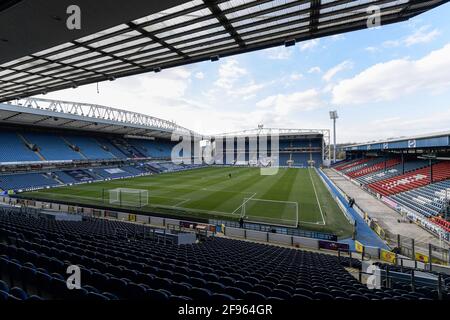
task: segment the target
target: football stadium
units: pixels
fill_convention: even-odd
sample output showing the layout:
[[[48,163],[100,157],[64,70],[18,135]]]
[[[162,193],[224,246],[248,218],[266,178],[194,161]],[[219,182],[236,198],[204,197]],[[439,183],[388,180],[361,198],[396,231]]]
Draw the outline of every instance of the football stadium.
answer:
[[[181,306],[177,314],[196,314],[195,304],[241,305],[234,313],[277,314],[271,306],[283,302],[294,308],[317,300],[340,303],[347,301],[445,301],[450,299],[450,134],[448,130],[448,82],[439,70],[448,70],[444,44],[448,0],[373,0],[217,0],[127,1],[125,8],[120,1],[10,0],[0,4],[0,301],[77,300],[83,301],[142,300]],[[340,55],[347,60],[326,72],[321,62]],[[388,38],[379,47],[356,45],[359,40],[365,45],[381,34]],[[380,121],[376,114],[376,103],[385,103],[389,113]],[[355,75],[358,63],[350,60],[352,53],[361,58],[366,69]],[[314,87],[302,92],[292,87],[303,81]],[[368,105],[373,114],[350,107],[353,103]],[[246,309],[242,307],[261,304],[267,309]],[[334,80],[347,71],[349,79]],[[440,110],[432,119],[434,102]],[[324,102],[324,95],[332,95],[331,103]],[[413,35],[399,36],[415,27]],[[389,40],[388,34],[395,34],[400,40]],[[426,45],[435,50],[427,56]],[[241,77],[248,78],[247,84],[239,83]],[[413,94],[423,88],[430,92]],[[304,73],[291,73],[301,67]]]

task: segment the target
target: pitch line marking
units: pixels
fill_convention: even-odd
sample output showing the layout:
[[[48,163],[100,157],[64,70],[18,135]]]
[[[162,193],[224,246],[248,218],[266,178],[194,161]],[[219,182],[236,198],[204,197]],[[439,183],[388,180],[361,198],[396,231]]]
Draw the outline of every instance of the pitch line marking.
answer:
[[[235,214],[237,210],[238,211],[242,206],[244,206],[246,202],[247,202],[251,199],[256,195],[256,192],[254,193],[248,198],[238,207],[230,214]],[[250,193],[249,191],[248,193]]]
[[[325,221],[323,213],[320,202],[318,198],[318,197],[315,186],[311,173],[310,169],[308,167],[308,171],[310,176],[311,182],[313,186],[314,191],[317,203],[318,203],[319,209],[322,217],[323,225],[327,224],[325,222]]]
[[[172,206],[174,207],[178,207],[182,204],[187,202],[191,200],[190,199],[187,199],[183,200],[179,202]]]

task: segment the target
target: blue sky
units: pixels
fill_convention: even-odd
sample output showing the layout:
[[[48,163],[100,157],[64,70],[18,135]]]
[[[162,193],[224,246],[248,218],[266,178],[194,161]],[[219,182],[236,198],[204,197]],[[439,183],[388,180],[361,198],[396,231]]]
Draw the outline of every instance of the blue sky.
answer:
[[[48,94],[44,98],[50,98],[93,103],[116,107],[143,113],[171,120],[202,133],[217,133],[256,128],[261,123],[266,127],[289,128],[331,128],[328,110],[337,109],[340,117],[338,121],[338,143],[359,142],[386,138],[450,130],[450,13],[450,3],[403,23],[300,43],[288,48],[280,47],[221,59],[217,62],[206,62],[117,80],[113,82],[99,83],[99,94],[95,84]]]

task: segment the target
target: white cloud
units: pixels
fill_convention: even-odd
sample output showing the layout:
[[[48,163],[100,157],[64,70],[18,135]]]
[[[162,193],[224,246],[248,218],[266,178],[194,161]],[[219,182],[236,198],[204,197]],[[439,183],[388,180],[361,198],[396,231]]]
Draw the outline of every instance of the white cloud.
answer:
[[[321,73],[322,71],[320,67],[316,66],[311,68],[308,71],[309,74],[317,73]]]
[[[219,78],[215,81],[215,85],[221,88],[230,89],[232,88],[234,83],[240,78],[248,73],[246,69],[239,66],[238,60],[233,59],[228,59],[225,63],[221,64],[219,68]]]
[[[370,47],[366,47],[365,50],[366,51],[370,52],[371,53],[375,53],[380,51],[380,49],[376,47],[372,46],[368,46]]]
[[[377,64],[369,68],[352,78],[344,80],[334,87],[332,94],[332,101],[336,104],[360,104],[364,103],[394,100],[399,97],[417,92],[430,92],[436,94],[446,89],[450,88],[450,54],[450,43],[444,47],[430,53],[421,59],[417,60],[403,59],[399,59]]]
[[[430,27],[428,24],[427,26],[423,26],[416,31],[416,32],[404,39],[403,43],[408,47],[416,44],[427,43],[428,43],[434,40],[440,33],[438,29],[434,29],[430,31]]]
[[[400,46],[401,42],[400,40],[387,40],[389,41],[384,41],[382,44],[383,47],[386,48],[392,48]]]
[[[293,73],[289,76],[290,80],[297,81],[303,78],[303,75],[300,73]]]
[[[269,59],[276,60],[285,60],[289,59],[292,55],[293,51],[292,52],[292,48],[280,47],[274,47],[276,48],[271,48],[264,51],[264,52]]]
[[[197,72],[196,71],[195,76],[196,79],[200,79],[200,80],[204,79],[205,76],[203,72]]]
[[[352,62],[348,60],[341,63],[330,69],[323,75],[323,79],[327,82],[330,82],[335,75],[340,72],[346,70],[350,69],[353,67],[353,63]]]
[[[261,84],[256,83],[252,80],[251,82],[245,85],[229,90],[228,89],[228,94],[232,96],[242,97],[244,100],[248,100],[256,96],[256,93],[264,88],[266,84],[259,83]]]
[[[281,115],[287,115],[292,112],[299,111],[304,111],[316,109],[322,105],[322,101],[320,97],[320,93],[314,89],[310,89],[310,90],[288,94],[283,94],[273,95],[265,98],[256,103],[256,106],[262,108],[271,108],[275,111]]]
[[[320,42],[319,39],[314,39],[307,41],[301,44],[300,47],[300,51],[304,51],[311,50],[318,46]]]
[[[391,48],[398,47],[402,45],[409,47],[413,45],[419,44],[428,43],[434,40],[441,32],[437,29],[430,30],[430,25],[419,27],[421,28],[417,29],[410,35],[398,40],[389,40],[382,43],[383,48]]]
[[[210,100],[211,103],[223,102],[225,98],[239,98],[243,100],[248,100],[256,96],[256,93],[268,85],[267,83],[257,83],[252,79],[250,74],[244,67],[240,66],[236,59],[229,59],[219,67],[219,75],[212,88],[203,92],[203,96]]]

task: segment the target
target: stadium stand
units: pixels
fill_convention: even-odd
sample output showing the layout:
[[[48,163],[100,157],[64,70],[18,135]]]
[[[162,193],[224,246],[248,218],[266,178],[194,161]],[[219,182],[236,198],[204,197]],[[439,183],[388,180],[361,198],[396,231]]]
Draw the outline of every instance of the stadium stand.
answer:
[[[414,300],[425,300],[422,298],[437,300],[441,298],[447,300],[450,298],[449,294],[450,284],[450,276],[444,273],[434,272],[427,272],[425,277],[421,277],[414,287],[414,292],[411,292],[411,284],[410,280],[414,277],[418,277],[422,271],[416,269],[416,268],[397,266],[380,262],[376,262],[374,265],[385,271],[389,270],[391,286],[390,290],[404,297],[409,297]],[[440,276],[444,289],[442,293],[438,291],[435,284]]]
[[[127,157],[127,152],[122,150],[118,147],[106,139],[105,138],[97,137],[95,139],[105,151],[107,151],[111,153],[117,158],[122,159],[126,159]]]
[[[309,167],[311,162],[314,161],[314,166],[319,167],[322,165],[322,139],[281,139],[279,142],[279,147],[280,151],[279,158],[279,166],[305,167]]]
[[[34,132],[32,133],[22,133],[23,136],[28,142],[37,146],[39,150],[39,153],[43,156],[44,160],[77,160],[86,159],[80,153],[73,150],[68,145],[61,136],[55,134],[40,132]]]
[[[359,159],[350,161],[345,163],[341,163],[341,164],[335,167],[335,169],[339,171],[343,171],[351,168],[365,163],[371,160],[369,159],[371,158],[367,158],[365,159]]]
[[[69,170],[60,170],[48,171],[44,173],[29,173],[7,174],[0,175],[0,189],[4,190],[33,189],[64,184],[81,183],[91,181],[109,179],[124,178],[141,175],[141,174],[149,172],[146,166],[135,167],[130,165],[126,166],[120,167],[112,167],[92,168]]]
[[[384,169],[392,167],[400,163],[400,159],[390,159],[390,160],[378,162],[376,164],[372,164],[372,165],[368,164],[363,168],[349,172],[347,175],[352,178],[355,178],[367,175],[368,174],[373,172],[377,172]]]
[[[39,161],[40,159],[35,153],[26,146],[24,141],[20,139],[17,133],[9,131],[2,130],[0,133],[0,162],[9,162],[32,161]]]
[[[77,179],[67,173],[63,171],[55,171],[54,173],[58,178],[61,181],[65,184],[67,184],[79,182]]]
[[[427,185],[427,186],[396,194],[391,196],[391,199],[400,204],[404,205],[410,209],[420,213],[427,217],[434,216],[441,214],[448,200],[447,192],[450,192],[450,180],[447,180]]]
[[[126,139],[124,138],[119,138],[115,137],[112,141],[113,145],[126,155],[129,158],[144,158],[146,157],[145,153],[143,153],[139,150]]]
[[[37,188],[42,187],[58,185],[59,183],[51,177],[51,174],[47,173],[28,173],[26,174],[4,175],[0,175],[0,188],[4,190],[15,189]]]
[[[170,158],[172,148],[174,143],[162,141],[138,139],[129,139],[129,143],[142,154],[148,157],[157,158]]]
[[[440,217],[432,217],[431,220],[432,221],[441,227],[448,232],[450,232],[450,222]]]
[[[342,170],[343,173],[347,175],[349,175],[354,172],[358,172],[359,171],[377,164],[383,161],[381,158],[370,158],[365,160],[367,160],[368,161],[361,162],[353,165]]]
[[[112,153],[102,149],[100,144],[92,138],[83,136],[69,135],[64,135],[64,139],[71,144],[76,146],[80,149],[80,153],[82,153],[86,158],[91,159],[110,159],[116,157]]]
[[[390,168],[385,169],[387,170],[380,171],[362,176],[356,178],[357,181],[364,184],[368,184],[387,179],[402,174],[402,172],[406,173],[412,171],[429,166],[428,165],[428,162],[424,160],[412,160],[404,163],[404,165],[399,164]]]
[[[130,177],[133,175],[130,173],[120,168],[96,168],[94,169],[88,169],[92,172],[104,178],[121,178]]]
[[[358,260],[325,254],[224,238],[210,238],[204,242],[188,245],[175,245],[144,238],[145,231],[142,226],[123,222],[92,219],[81,221],[59,221],[20,215],[0,210],[0,263],[4,292],[8,293],[8,287],[17,287],[21,290],[9,290],[9,295],[2,294],[7,299],[28,299],[31,295],[47,299],[92,299],[99,300],[122,299],[147,299],[168,301],[198,300],[217,301],[241,299],[248,300],[289,300],[294,301],[319,300],[410,300],[431,297],[434,292],[430,290],[414,295],[410,290],[380,289],[370,290],[344,269],[351,265],[360,268]],[[82,290],[68,290],[62,277],[69,264],[78,264],[84,275]]]
[[[441,181],[446,179],[450,179],[450,162],[441,162],[425,168],[412,171],[412,172],[376,182],[368,185],[372,190],[385,196],[390,195],[420,187],[435,182]],[[430,171],[433,172],[431,177]]]

